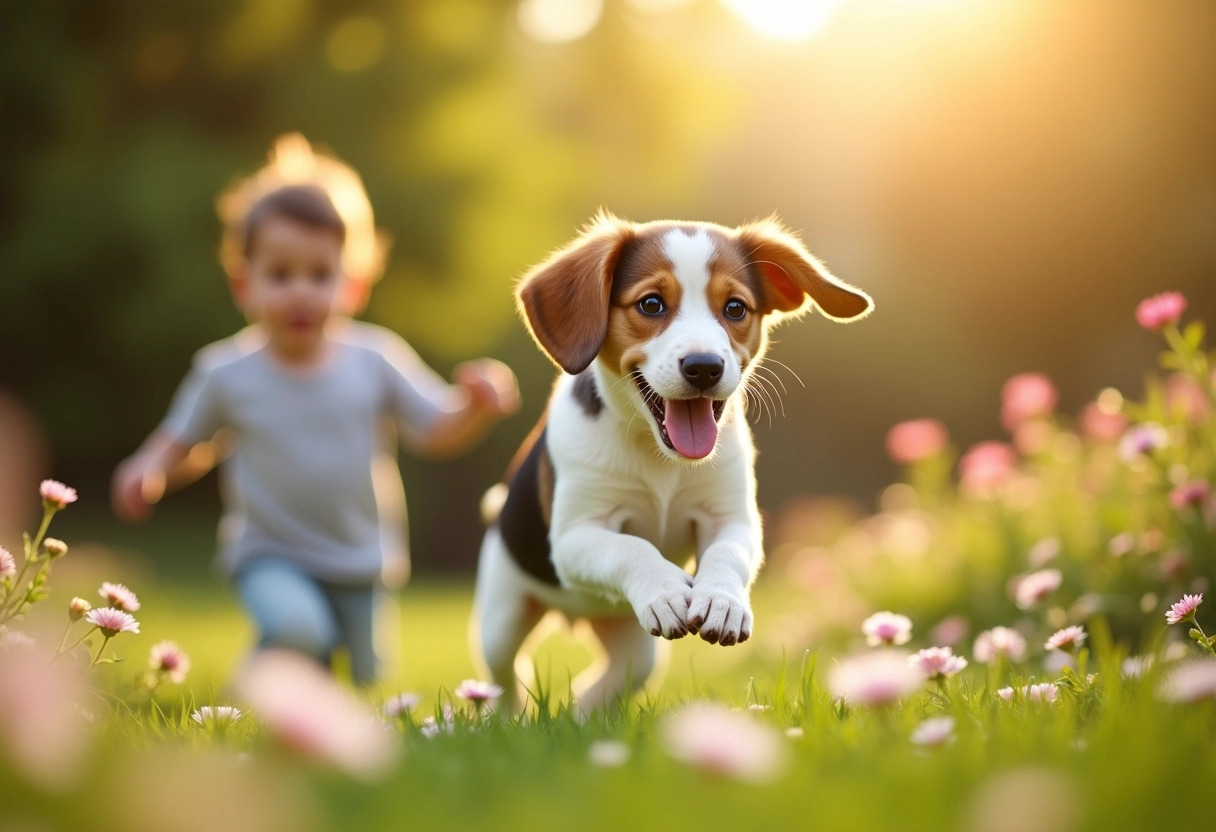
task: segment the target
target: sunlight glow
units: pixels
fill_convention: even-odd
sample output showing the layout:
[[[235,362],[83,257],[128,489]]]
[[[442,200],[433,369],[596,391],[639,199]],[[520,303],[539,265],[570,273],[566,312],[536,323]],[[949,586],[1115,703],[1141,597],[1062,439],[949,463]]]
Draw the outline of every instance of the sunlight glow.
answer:
[[[527,36],[539,41],[554,43],[572,42],[588,34],[599,22],[603,9],[603,0],[522,0],[518,12],[518,24]]]
[[[792,41],[804,40],[818,33],[826,24],[840,0],[721,0],[723,5],[757,31],[770,37]]]
[[[688,5],[696,0],[628,0],[629,4],[644,12],[659,14],[673,11]]]

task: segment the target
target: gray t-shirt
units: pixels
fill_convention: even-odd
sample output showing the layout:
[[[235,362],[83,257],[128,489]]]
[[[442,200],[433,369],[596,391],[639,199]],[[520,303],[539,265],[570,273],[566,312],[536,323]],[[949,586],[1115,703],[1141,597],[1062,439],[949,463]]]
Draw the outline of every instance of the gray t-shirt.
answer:
[[[161,428],[186,445],[209,439],[222,429],[231,429],[236,443],[228,462],[235,493],[226,494],[228,522],[236,524],[223,535],[220,566],[229,573],[251,558],[269,556],[291,559],[320,579],[342,582],[374,581],[382,570],[381,532],[373,484],[373,466],[382,416],[392,415],[406,435],[425,436],[448,406],[446,391],[438,391],[425,381],[420,385],[380,352],[348,341],[337,341],[333,352],[322,366],[299,371],[277,363],[264,347],[208,368],[201,384],[188,395],[179,395]]]
[[[373,484],[380,525],[383,562],[382,579],[388,587],[399,587],[405,583],[410,572],[406,502],[396,451],[398,442],[417,451],[424,437],[406,425],[401,425],[390,415],[385,415],[377,438],[377,451],[373,458]],[[377,351],[397,368],[423,396],[446,409],[450,407],[451,389],[398,334],[384,327],[358,320],[335,321],[329,326],[331,337]],[[266,338],[260,326],[254,324],[229,337],[208,345],[197,351],[189,371],[177,390],[160,429],[169,435],[179,437],[210,370],[263,348]],[[222,550],[240,534],[245,524],[239,481],[235,466],[225,461],[220,464],[219,485],[224,508],[217,532]]]

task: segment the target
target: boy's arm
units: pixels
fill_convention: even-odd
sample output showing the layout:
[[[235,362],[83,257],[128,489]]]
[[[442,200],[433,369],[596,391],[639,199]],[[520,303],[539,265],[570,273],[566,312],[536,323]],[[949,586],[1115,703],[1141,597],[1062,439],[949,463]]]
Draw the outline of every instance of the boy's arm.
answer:
[[[119,518],[131,522],[144,521],[150,514],[150,507],[164,497],[167,481],[179,487],[183,484],[173,475],[189,457],[193,446],[214,436],[227,422],[227,408],[214,372],[195,366],[184,380],[164,421],[144,442],[136,452],[117,466],[111,484],[112,507]]]
[[[191,446],[178,440],[161,429],[150,435],[137,452],[119,464],[114,473],[111,485],[111,498],[114,511],[119,518],[128,522],[139,522],[147,519],[151,512],[151,506],[160,500],[165,491],[166,473],[186,459]]]
[[[429,457],[446,458],[462,453],[483,439],[493,425],[506,416],[513,414],[519,407],[519,395],[515,376],[506,365],[492,359],[481,359],[463,363],[456,367],[453,376],[455,394],[453,407],[438,417],[423,439],[420,450]]]

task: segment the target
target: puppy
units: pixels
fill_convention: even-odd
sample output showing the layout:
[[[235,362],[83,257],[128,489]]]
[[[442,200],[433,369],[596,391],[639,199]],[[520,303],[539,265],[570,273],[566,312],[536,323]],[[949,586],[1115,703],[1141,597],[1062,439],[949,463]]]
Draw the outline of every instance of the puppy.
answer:
[[[733,645],[751,637],[753,620],[748,591],[763,560],[761,525],[756,502],[751,433],[744,412],[744,390],[766,349],[768,329],[778,320],[814,307],[834,321],[849,321],[868,315],[873,303],[865,293],[838,280],[774,219],[730,229],[710,223],[658,222],[635,224],[601,213],[573,242],[530,271],[517,286],[518,305],[536,342],[561,370],[545,413],[508,470],[506,495],[481,547],[471,636],[486,673],[506,689],[504,707],[520,709],[515,659],[547,611],[556,610],[572,621],[585,621],[604,649],[601,659],[573,683],[583,713],[643,686],[657,665],[659,641],[697,633],[710,644]]]

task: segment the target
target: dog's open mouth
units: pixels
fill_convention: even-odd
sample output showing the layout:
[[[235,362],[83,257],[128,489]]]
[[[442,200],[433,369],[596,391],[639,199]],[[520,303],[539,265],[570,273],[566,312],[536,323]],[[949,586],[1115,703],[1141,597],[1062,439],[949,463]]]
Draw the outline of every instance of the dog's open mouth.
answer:
[[[701,459],[712,453],[717,441],[718,424],[725,407],[725,400],[716,400],[703,397],[684,399],[666,399],[658,395],[645,380],[640,372],[635,371],[633,375],[642,395],[644,401],[657,424],[663,441],[668,447],[688,459]]]

